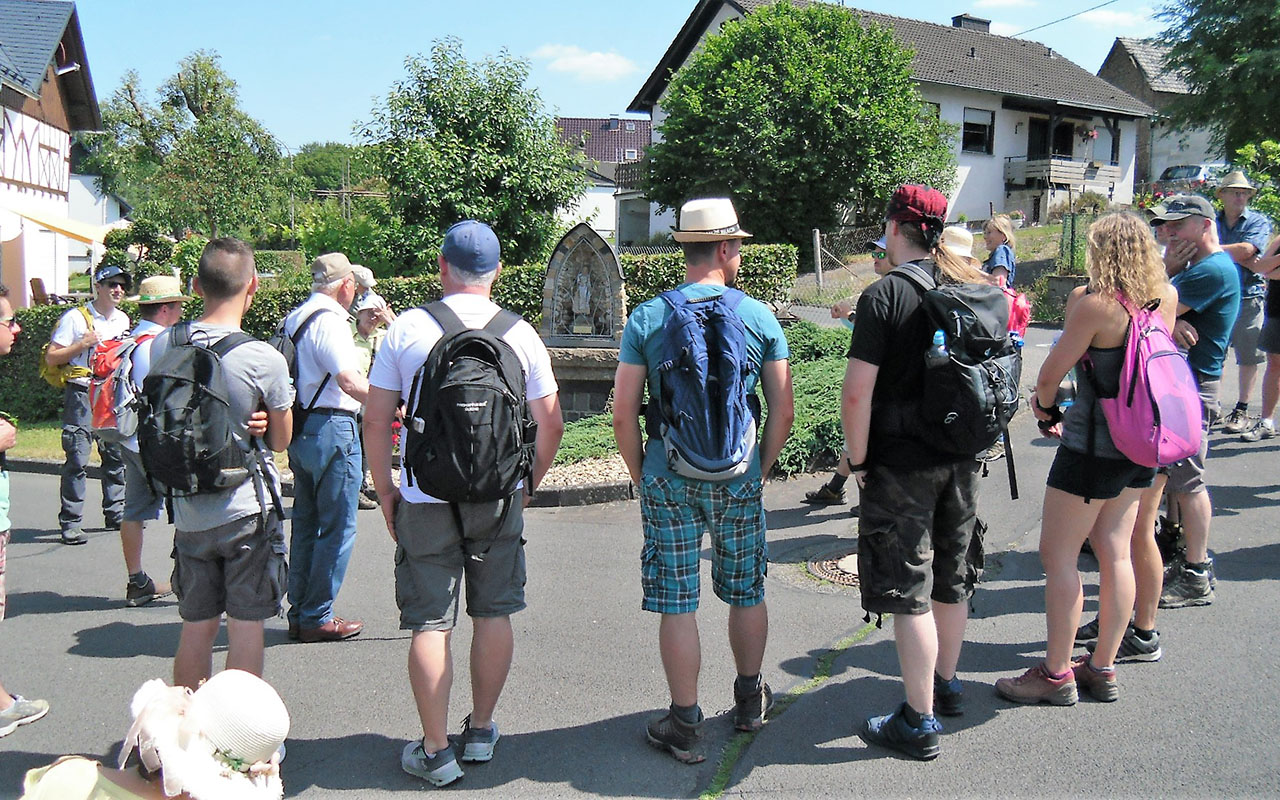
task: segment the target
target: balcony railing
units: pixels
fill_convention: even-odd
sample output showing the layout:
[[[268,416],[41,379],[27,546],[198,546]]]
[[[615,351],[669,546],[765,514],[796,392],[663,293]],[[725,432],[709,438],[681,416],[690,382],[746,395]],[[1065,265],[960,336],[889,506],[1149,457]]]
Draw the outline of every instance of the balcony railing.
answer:
[[[1060,156],[1033,158],[1016,156],[1005,159],[1004,178],[1006,184],[1026,185],[1039,180],[1049,184],[1068,185],[1083,185],[1087,183],[1114,184],[1120,182],[1121,170],[1118,164],[1096,161],[1089,161]]]

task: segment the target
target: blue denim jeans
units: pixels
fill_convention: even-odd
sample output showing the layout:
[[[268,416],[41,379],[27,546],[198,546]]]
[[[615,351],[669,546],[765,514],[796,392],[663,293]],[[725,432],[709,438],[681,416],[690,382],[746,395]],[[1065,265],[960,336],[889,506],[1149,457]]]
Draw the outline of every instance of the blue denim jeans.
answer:
[[[81,527],[86,491],[87,468],[91,449],[95,438],[92,433],[88,392],[70,385],[65,389],[61,440],[65,458],[61,471],[61,504],[58,523],[63,531]],[[125,467],[118,450],[119,445],[105,443],[99,440],[98,447],[102,465],[102,507],[105,520],[109,523],[121,520],[124,508],[124,487]]]
[[[310,413],[288,449],[295,483],[288,582],[289,620],[304,629],[319,627],[333,618],[332,606],[343,581],[355,539],[358,494],[362,481],[360,442],[354,417],[317,411]]]

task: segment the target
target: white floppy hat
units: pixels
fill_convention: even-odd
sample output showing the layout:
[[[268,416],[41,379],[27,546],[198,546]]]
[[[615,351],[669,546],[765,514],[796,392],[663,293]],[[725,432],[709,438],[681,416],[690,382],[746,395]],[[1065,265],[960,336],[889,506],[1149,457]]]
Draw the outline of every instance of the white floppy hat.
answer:
[[[974,238],[972,234],[967,228],[960,226],[948,226],[942,230],[939,240],[939,245],[944,249],[962,258],[976,260],[972,253]]]
[[[672,238],[678,242],[720,241],[730,239],[749,238],[753,235],[741,229],[736,212],[730,199],[726,197],[689,200],[681,207],[678,226],[672,233]]]
[[[371,290],[369,290],[359,297],[350,309],[353,314],[366,310],[379,310],[389,307],[386,301],[381,295]]]

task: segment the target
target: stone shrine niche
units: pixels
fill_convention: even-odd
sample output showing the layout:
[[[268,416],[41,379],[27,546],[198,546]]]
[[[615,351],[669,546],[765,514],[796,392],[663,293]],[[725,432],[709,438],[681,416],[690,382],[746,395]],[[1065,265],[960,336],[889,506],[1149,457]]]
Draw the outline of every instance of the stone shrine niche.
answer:
[[[597,233],[584,223],[574,227],[559,242],[550,259],[545,280],[541,323],[539,332],[549,346],[566,347],[618,347],[626,320],[625,297],[621,267],[613,248]]]

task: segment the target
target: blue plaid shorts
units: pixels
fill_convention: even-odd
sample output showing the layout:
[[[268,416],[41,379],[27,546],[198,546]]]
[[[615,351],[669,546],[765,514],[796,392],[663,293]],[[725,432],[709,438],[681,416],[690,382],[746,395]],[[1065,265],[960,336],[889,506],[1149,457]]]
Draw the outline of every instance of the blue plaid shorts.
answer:
[[[699,562],[703,532],[710,531],[712,554],[712,583],[715,594],[731,606],[751,607],[764,600],[764,579],[767,569],[766,523],[761,494],[761,482],[757,479],[725,484],[645,475],[639,490],[644,537],[641,565],[644,610],[667,614],[690,613],[698,608],[700,589]]]

